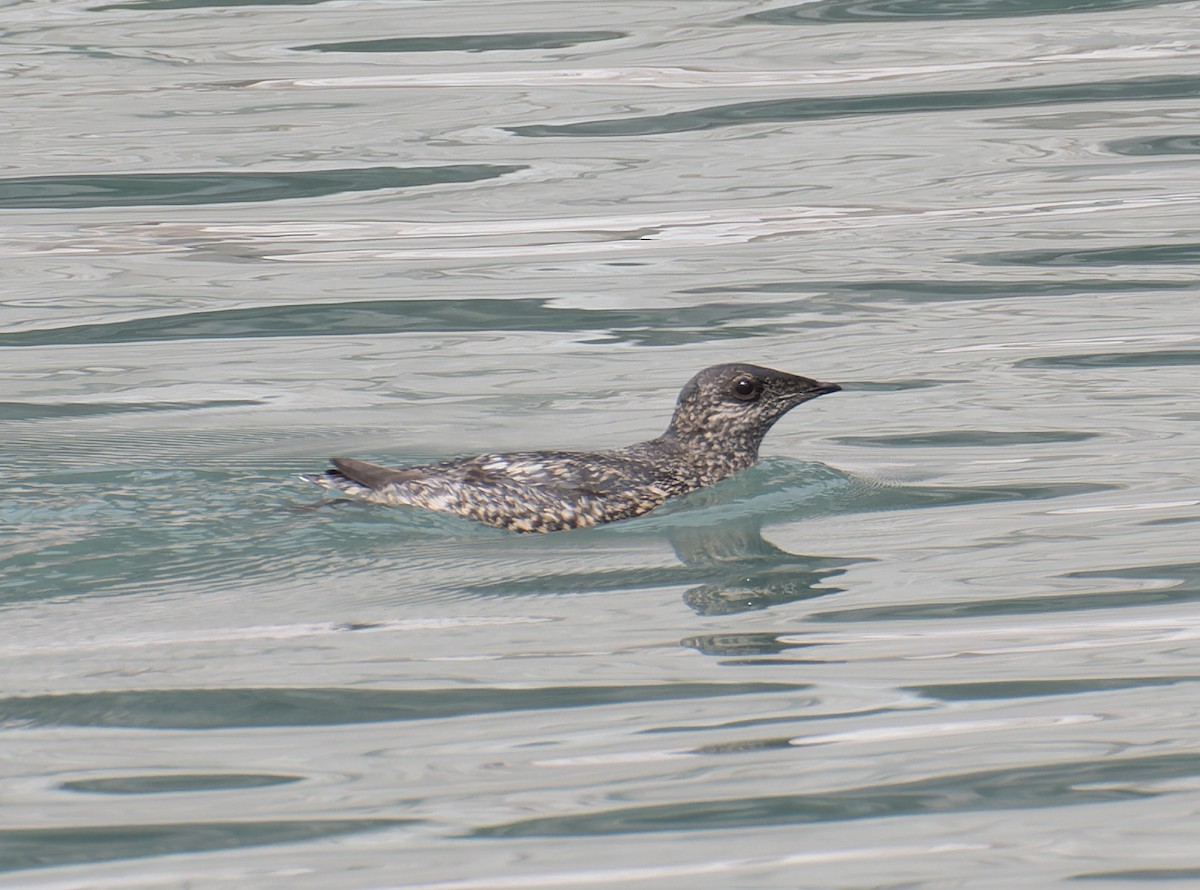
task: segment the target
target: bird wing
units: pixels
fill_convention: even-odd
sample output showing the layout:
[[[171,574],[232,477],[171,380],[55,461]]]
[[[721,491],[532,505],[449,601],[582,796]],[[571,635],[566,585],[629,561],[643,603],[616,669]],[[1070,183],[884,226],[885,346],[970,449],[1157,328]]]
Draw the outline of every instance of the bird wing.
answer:
[[[403,504],[456,513],[492,525],[524,532],[583,527],[639,515],[659,505],[671,492],[649,466],[619,453],[530,452],[507,454],[489,454],[473,458],[404,468],[393,468],[349,458],[332,458],[334,469],[321,477],[309,477],[311,481],[382,503]]]
[[[505,454],[488,454],[446,466],[446,470],[465,483],[490,484],[514,484],[518,486],[553,490],[568,493],[580,493],[602,496],[626,490],[644,472],[627,460],[605,453],[578,454],[570,452],[525,452]]]

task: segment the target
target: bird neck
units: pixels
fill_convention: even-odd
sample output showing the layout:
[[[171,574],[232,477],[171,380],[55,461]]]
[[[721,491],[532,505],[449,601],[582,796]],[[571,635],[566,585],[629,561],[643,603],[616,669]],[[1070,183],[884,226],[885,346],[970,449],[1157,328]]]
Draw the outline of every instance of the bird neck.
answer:
[[[681,428],[673,421],[670,427],[654,443],[675,453],[680,461],[709,476],[721,478],[752,466],[757,460],[761,437],[754,437],[727,430],[718,432],[710,430]]]

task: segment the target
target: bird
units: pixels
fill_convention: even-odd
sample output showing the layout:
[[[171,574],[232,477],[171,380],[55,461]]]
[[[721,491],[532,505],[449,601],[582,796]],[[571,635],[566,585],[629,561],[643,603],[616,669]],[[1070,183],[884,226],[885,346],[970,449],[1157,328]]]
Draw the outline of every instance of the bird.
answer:
[[[752,364],[728,363],[708,367],[694,375],[680,391],[669,426],[659,437],[617,449],[597,451],[535,451],[485,454],[428,464],[395,468],[352,458],[334,457],[325,473],[301,475],[305,481],[373,503],[410,506],[459,515],[484,524],[519,533],[542,533],[583,528],[642,516],[669,500],[717,483],[755,464],[764,436],[781,417],[801,403],[841,390],[841,386]]]

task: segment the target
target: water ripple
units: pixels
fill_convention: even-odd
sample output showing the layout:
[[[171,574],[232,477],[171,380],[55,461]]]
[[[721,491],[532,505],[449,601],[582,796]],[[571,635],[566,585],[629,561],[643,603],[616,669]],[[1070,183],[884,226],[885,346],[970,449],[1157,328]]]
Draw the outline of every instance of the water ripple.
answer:
[[[262,400],[246,399],[212,399],[214,400],[185,402],[171,401],[133,402],[30,402],[0,401],[0,422],[38,420],[56,418],[79,418],[130,413],[188,411],[215,408],[245,407],[265,404]]]
[[[131,0],[131,2],[90,7],[89,11],[97,12],[115,10],[162,10],[252,7],[259,6],[305,6],[333,2],[333,0]]]
[[[952,618],[972,618],[1053,613],[1163,605],[1177,606],[1200,602],[1200,564],[1171,564],[1108,570],[1073,572],[1063,576],[1072,579],[1125,579],[1169,582],[1170,586],[1143,586],[1114,591],[1097,591],[1081,593],[1058,592],[1053,594],[996,599],[950,600],[831,610],[811,614],[808,620],[846,622],[934,620]]]
[[[1090,295],[1100,293],[1148,293],[1170,290],[1194,290],[1200,288],[1196,280],[1115,280],[1106,278],[993,280],[975,278],[960,280],[915,279],[873,279],[862,281],[801,280],[719,285],[694,288],[683,292],[700,295],[721,294],[804,294],[809,300],[848,295],[857,303],[875,303],[883,301],[898,301],[906,303],[930,303],[960,301],[1036,298],[1042,299]]]
[[[302,199],[354,192],[420,187],[438,184],[472,182],[499,177],[526,168],[483,164],[422,167],[371,167],[289,172],[202,172],[89,174],[0,178],[0,209],[74,209],[115,207],[214,204]]]
[[[1191,366],[1200,364],[1200,350],[1159,351],[1104,353],[1092,353],[1035,357],[1023,359],[1014,364],[1018,367],[1057,368],[1087,369],[1096,368],[1141,368]]]
[[[780,683],[676,683],[609,686],[573,686],[528,688],[464,688],[397,690],[339,688],[202,688],[69,693],[0,698],[0,723],[29,726],[78,726],[174,729],[214,729],[337,725],[433,719],[529,710],[550,710],[632,703],[706,699],[715,697],[798,692],[810,688],[804,684]]]
[[[389,38],[304,45],[292,48],[301,51],[368,53],[405,53],[458,51],[465,52],[509,51],[568,48],[583,43],[613,40],[627,37],[627,33],[612,31],[570,31],[566,32],[522,32],[487,34]]]
[[[235,790],[273,786],[303,781],[301,776],[254,773],[175,773],[138,775],[73,780],[62,782],[60,787],[66,790],[90,793],[128,795],[181,793]]]
[[[742,20],[750,23],[808,25],[826,23],[937,21],[964,20],[1113,12],[1182,3],[1188,0],[866,0],[818,0],[811,3],[772,9],[744,16]]]
[[[1102,248],[1079,248],[999,252],[968,258],[984,264],[1012,264],[1042,266],[1064,266],[1073,265],[1096,266],[1121,266],[1155,264],[1194,264],[1200,261],[1200,242],[1175,244],[1147,244]]]
[[[243,848],[272,844],[291,843],[396,827],[411,824],[413,820],[382,818],[267,821],[242,821],[99,825],[93,824],[70,827],[36,828],[0,828],[0,872],[102,862],[115,860]]]
[[[365,334],[441,332],[551,331],[573,334],[582,341],[615,340],[649,346],[746,337],[763,328],[778,330],[779,323],[806,309],[801,301],[729,304],[720,301],[684,307],[629,309],[582,309],[559,305],[552,299],[473,299],[347,301],[338,303],[297,304],[178,313],[119,321],[0,332],[0,346],[18,347],[88,343],[107,344],[174,340],[343,336]],[[818,323],[809,316],[793,322],[811,328]]]
[[[1115,154],[1131,156],[1186,155],[1200,154],[1200,135],[1189,134],[1152,137],[1140,137],[1110,141],[1103,146]]]
[[[1117,802],[1161,796],[1164,792],[1136,786],[1200,776],[1200,755],[1187,753],[1070,762],[950,774],[910,782],[873,783],[868,786],[808,794],[754,796],[725,800],[691,800],[686,802],[600,809],[589,813],[528,819],[478,828],[472,834],[476,837],[584,837],[664,831],[687,831],[806,824],[923,814],[985,812],[1010,809],[1035,809]]]
[[[1003,431],[970,429],[880,436],[858,436],[836,437],[831,440],[842,444],[872,447],[1003,447],[1083,441],[1098,437],[1100,433],[1059,430],[1019,430]]]
[[[785,99],[744,102],[649,116],[595,120],[566,124],[534,125],[507,127],[507,131],[522,137],[623,137],[690,132],[761,123],[787,123],[859,116],[958,111],[1126,101],[1147,102],[1200,97],[1200,76],[1152,77],[1070,84],[885,94],[881,95]]]
[[[1153,687],[1173,686],[1196,682],[1200,677],[1169,677],[1148,677],[990,681],[912,686],[905,689],[925,697],[945,701],[985,701],[1046,696],[1071,695]]]

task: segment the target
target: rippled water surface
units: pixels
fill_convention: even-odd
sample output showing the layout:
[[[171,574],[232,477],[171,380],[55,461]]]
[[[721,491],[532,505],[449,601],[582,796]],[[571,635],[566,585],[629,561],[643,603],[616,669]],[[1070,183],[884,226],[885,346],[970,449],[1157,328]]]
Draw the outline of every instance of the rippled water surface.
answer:
[[[295,0],[4,3],[5,149],[0,165],[0,456],[0,778],[0,885],[28,887],[573,888],[981,888],[1200,885],[1200,399],[1200,3],[1195,0],[816,0],[810,3]],[[412,509],[322,505],[322,492],[297,479],[336,453],[398,463],[490,450],[612,447],[657,435],[683,382],[702,366],[743,359],[842,383],[845,391],[795,410],[768,437],[759,467],[637,520],[580,532],[520,537]]]

